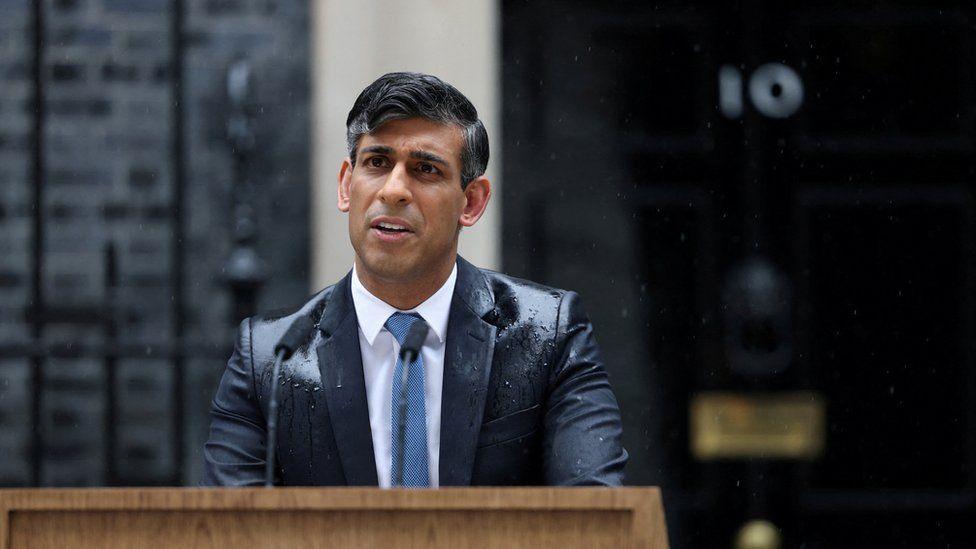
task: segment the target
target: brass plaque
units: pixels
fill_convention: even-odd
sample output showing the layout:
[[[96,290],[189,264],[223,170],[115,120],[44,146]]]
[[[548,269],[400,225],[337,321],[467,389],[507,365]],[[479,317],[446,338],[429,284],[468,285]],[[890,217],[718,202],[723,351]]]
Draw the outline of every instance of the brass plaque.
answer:
[[[825,437],[825,405],[819,394],[813,392],[757,393],[706,392],[695,395],[690,404],[691,451],[698,460],[741,458],[814,459],[822,454]]]

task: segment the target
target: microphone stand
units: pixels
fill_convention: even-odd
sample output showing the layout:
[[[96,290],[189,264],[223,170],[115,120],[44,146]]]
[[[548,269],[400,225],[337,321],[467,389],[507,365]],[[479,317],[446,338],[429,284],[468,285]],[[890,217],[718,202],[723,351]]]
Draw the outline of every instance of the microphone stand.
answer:
[[[274,349],[275,355],[269,391],[265,472],[265,487],[272,487],[274,483],[274,471],[277,437],[277,413],[278,405],[277,400],[278,386],[282,362],[291,357],[297,348],[306,340],[315,326],[308,316],[301,316],[291,324]]]
[[[405,439],[408,405],[408,376],[411,363],[416,360],[419,355],[425,339],[429,330],[429,325],[420,319],[412,325],[408,331],[400,350],[400,360],[403,365],[401,376],[400,398],[398,407],[399,413],[397,424],[397,438],[399,450],[397,463],[390,465],[393,470],[391,485],[403,487],[405,454]]]
[[[274,485],[274,474],[277,434],[277,389],[279,381],[280,372],[280,368],[288,349],[281,348],[276,355],[272,371],[270,395],[268,407],[267,436],[265,474],[265,487],[271,487]]]
[[[399,450],[397,463],[395,465],[395,473],[393,485],[403,487],[403,479],[405,456],[404,446],[405,442],[406,421],[408,408],[408,389],[407,385],[410,363],[412,363],[416,355],[410,350],[405,350],[402,360],[403,366],[401,374],[401,378],[400,397],[398,407],[399,413],[397,431],[398,446]]]

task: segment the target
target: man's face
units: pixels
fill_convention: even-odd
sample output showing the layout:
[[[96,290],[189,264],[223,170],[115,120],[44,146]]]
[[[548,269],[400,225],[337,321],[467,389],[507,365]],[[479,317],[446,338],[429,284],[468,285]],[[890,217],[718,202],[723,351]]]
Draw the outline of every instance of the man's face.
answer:
[[[367,270],[370,276],[393,282],[406,282],[438,272],[454,261],[459,227],[472,225],[480,217],[488,198],[486,190],[480,204],[470,204],[471,186],[462,191],[460,177],[463,136],[460,128],[419,118],[387,122],[371,134],[363,135],[358,142],[356,166],[344,162],[339,177],[339,209],[348,213],[349,233],[361,270]]]

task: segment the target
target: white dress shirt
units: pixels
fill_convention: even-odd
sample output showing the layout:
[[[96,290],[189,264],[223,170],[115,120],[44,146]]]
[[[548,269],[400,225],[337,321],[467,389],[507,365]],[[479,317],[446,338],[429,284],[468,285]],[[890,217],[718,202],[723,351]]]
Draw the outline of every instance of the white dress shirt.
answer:
[[[351,291],[359,326],[359,337],[375,462],[379,487],[391,487],[391,403],[392,379],[400,345],[385,327],[386,320],[395,312],[417,313],[431,326],[421,352],[424,364],[424,393],[426,417],[429,477],[431,487],[439,487],[439,463],[441,404],[445,350],[449,313],[457,276],[457,265],[439,290],[418,306],[408,311],[399,310],[373,295],[362,285],[354,266],[351,287]]]

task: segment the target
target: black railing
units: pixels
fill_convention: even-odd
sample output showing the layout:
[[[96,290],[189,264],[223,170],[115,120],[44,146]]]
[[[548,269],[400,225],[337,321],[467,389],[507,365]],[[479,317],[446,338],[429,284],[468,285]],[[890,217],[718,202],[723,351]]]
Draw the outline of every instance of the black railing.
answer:
[[[173,0],[171,25],[172,138],[172,211],[173,227],[171,278],[173,297],[173,337],[176,342],[182,338],[184,331],[185,315],[183,265],[185,168],[184,151],[184,103],[183,76],[184,56],[183,25],[185,7],[184,0]],[[185,438],[184,423],[184,385],[185,363],[183,355],[177,354],[173,356],[174,385],[173,390],[174,408],[173,421],[174,431],[173,458],[177,484],[182,484],[184,466],[183,459],[183,450]]]
[[[99,424],[103,432],[104,484],[111,486],[133,481],[120,474],[119,426],[120,422],[119,365],[134,359],[164,360],[172,369],[171,404],[163,422],[172,422],[172,447],[163,449],[171,457],[172,471],[149,482],[178,485],[186,482],[187,412],[185,404],[187,365],[194,359],[206,359],[218,363],[226,360],[230,345],[224,325],[214,328],[218,335],[207,338],[207,343],[188,337],[187,291],[186,276],[188,247],[186,101],[184,71],[186,50],[185,27],[186,1],[175,0],[170,4],[168,30],[171,41],[166,69],[170,94],[168,158],[160,159],[169,165],[172,179],[165,214],[169,231],[169,264],[165,279],[172,298],[166,311],[170,320],[154,341],[133,340],[126,332],[128,308],[120,297],[120,258],[124,252],[111,238],[104,244],[102,260],[103,283],[101,299],[65,305],[45,294],[47,243],[50,219],[46,210],[46,168],[50,162],[46,131],[50,124],[46,106],[49,90],[48,71],[52,46],[48,43],[49,9],[58,9],[40,0],[31,3],[32,56],[30,66],[33,89],[30,162],[31,208],[29,303],[23,313],[29,334],[26,340],[0,344],[0,359],[21,359],[29,362],[29,454],[29,477],[13,482],[40,485],[58,482],[45,473],[45,463],[53,449],[45,429],[49,404],[45,399],[56,383],[47,378],[50,360],[77,359],[101,364],[104,383],[104,414]],[[249,192],[250,151],[232,143],[231,152],[235,180],[234,199],[238,210],[253,211],[253,192]],[[260,284],[238,279],[223,280],[230,294],[233,323],[254,313]],[[56,342],[46,337],[51,325],[95,328],[96,336]],[[240,238],[239,215],[233,216],[235,252],[243,245],[257,262],[256,227],[252,218],[245,238]],[[247,105],[234,105],[229,117],[243,113]]]
[[[32,61],[34,118],[31,175],[33,181],[32,208],[32,234],[31,291],[30,311],[42,311],[44,306],[42,279],[44,251],[44,152],[45,90],[43,72],[45,51],[44,28],[44,1],[36,0],[33,4],[33,47],[34,55]],[[39,485],[41,481],[41,466],[43,454],[43,435],[40,428],[41,420],[43,377],[41,357],[31,356],[31,390],[33,394],[31,401],[31,448],[32,484]],[[43,330],[43,324],[39,319],[40,315],[28,313],[33,319],[30,324],[30,332],[34,340],[40,340]]]

